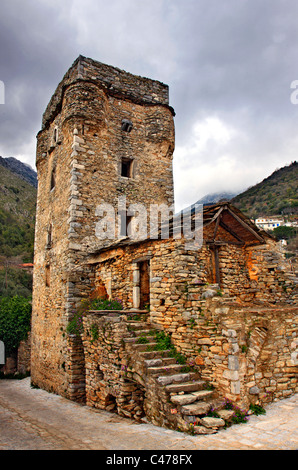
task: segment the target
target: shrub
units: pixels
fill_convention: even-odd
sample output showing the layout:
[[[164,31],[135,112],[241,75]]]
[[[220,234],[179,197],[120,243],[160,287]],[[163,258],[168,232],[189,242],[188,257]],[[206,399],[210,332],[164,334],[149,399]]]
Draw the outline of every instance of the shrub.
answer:
[[[18,348],[21,341],[26,339],[31,327],[31,316],[32,308],[30,299],[18,296],[11,297],[13,298],[5,297],[0,297],[0,338],[5,344],[6,355],[8,355]]]
[[[122,310],[123,306],[120,300],[119,299],[113,300],[111,300],[103,298],[98,298],[100,299],[95,299],[91,301],[89,305],[88,310]]]

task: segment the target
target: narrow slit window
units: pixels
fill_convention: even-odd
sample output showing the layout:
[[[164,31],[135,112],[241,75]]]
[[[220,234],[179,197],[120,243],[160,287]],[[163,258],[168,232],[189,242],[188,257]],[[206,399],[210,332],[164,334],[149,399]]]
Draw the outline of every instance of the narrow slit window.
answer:
[[[56,184],[56,170],[54,167],[51,174],[51,184],[50,188],[51,190],[54,189],[54,188]]]
[[[51,223],[48,227],[47,234],[47,247],[49,250],[52,246],[52,225]]]
[[[47,265],[45,269],[45,283],[46,287],[50,287],[50,265]]]

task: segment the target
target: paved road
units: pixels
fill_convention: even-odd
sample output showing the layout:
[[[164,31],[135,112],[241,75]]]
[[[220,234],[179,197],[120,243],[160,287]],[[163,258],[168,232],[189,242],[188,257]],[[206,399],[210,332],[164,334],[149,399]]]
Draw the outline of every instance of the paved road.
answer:
[[[298,450],[298,394],[270,405],[266,409],[266,415],[256,416],[251,416],[248,423],[233,426],[216,434],[205,436],[191,436],[171,430],[159,428],[150,424],[137,424],[129,420],[104,411],[98,411],[67,400],[59,396],[51,394],[39,389],[30,388],[30,377],[20,381],[10,380],[0,380],[0,450],[106,450],[110,451],[133,450],[193,451],[198,450]]]

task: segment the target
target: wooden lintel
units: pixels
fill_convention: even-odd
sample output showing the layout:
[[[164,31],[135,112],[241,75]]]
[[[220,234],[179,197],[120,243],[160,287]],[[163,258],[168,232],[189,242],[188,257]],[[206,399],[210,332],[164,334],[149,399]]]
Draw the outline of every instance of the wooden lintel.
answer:
[[[206,240],[206,244],[212,248],[212,247],[217,246],[234,245],[239,246],[243,246],[246,244],[242,241],[238,241],[224,240],[218,240],[208,239],[210,240]]]
[[[88,261],[88,264],[96,264],[104,262],[108,260],[114,259],[118,257],[123,256],[124,252],[124,249],[118,248],[116,249],[114,249],[103,252],[96,255],[91,256]]]

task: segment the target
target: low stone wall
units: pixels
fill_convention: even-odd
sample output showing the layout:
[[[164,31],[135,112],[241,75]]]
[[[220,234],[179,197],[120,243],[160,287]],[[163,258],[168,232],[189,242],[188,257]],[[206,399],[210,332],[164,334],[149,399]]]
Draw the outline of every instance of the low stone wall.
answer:
[[[138,420],[143,414],[143,406],[142,406],[144,395],[141,384],[132,380],[127,379],[126,375],[127,361],[127,353],[124,346],[124,339],[130,337],[130,332],[126,321],[128,317],[122,313],[112,312],[108,313],[100,312],[88,312],[84,319],[84,328],[83,341],[85,356],[86,378],[86,404],[93,407],[110,411],[116,411],[120,415]]]
[[[297,315],[298,309],[294,307],[282,306],[272,308],[256,306],[247,308],[228,304],[218,299],[214,298],[207,301],[205,306],[197,316],[193,316],[194,320],[191,326],[185,326],[183,335],[173,334],[172,338],[175,343],[201,370],[202,378],[210,382],[219,392],[223,396],[248,408],[250,403],[264,404],[280,398],[285,398],[298,391],[298,319]],[[188,349],[183,346],[189,344]]]

